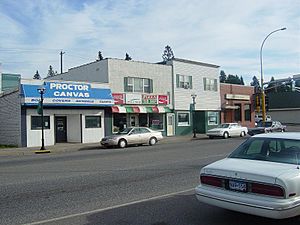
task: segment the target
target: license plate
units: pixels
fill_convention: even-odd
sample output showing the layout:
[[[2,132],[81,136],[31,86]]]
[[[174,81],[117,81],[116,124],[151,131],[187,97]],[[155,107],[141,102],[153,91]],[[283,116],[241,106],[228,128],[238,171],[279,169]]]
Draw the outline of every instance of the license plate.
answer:
[[[246,192],[247,190],[247,186],[245,182],[233,180],[229,180],[229,189],[235,191]]]

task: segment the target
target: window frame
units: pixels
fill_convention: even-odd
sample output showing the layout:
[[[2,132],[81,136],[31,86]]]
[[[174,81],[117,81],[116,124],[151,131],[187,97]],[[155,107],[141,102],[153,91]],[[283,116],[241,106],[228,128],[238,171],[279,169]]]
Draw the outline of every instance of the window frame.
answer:
[[[178,111],[176,117],[177,115],[177,126],[182,127],[191,126],[191,114],[190,112]],[[179,115],[181,114],[188,114],[187,119],[188,117],[188,121],[186,122],[179,122]]]
[[[218,112],[210,111],[207,113],[207,124],[210,125],[214,126],[215,125],[219,125],[219,114]],[[214,117],[215,118],[215,122],[211,122],[210,117]],[[209,115],[211,114],[215,114],[213,116]]]
[[[102,120],[101,115],[85,115],[85,129],[93,129],[98,128],[96,129],[101,128],[102,128],[102,123],[101,118]],[[87,122],[87,118],[92,118],[90,117],[95,118],[99,118],[99,121],[96,122],[99,122],[97,126],[91,126],[87,127],[88,123]]]
[[[135,93],[153,93],[153,84],[152,79],[148,78],[132,77],[124,77],[125,81],[125,86],[124,88],[125,92]],[[140,81],[142,86],[141,89],[136,86],[139,84]]]
[[[34,118],[40,118],[40,120],[41,120],[42,117],[41,116],[31,115],[31,120],[30,118],[31,126],[31,130],[40,130],[43,128],[40,125],[36,126],[37,127],[33,127],[34,124],[33,121]],[[42,129],[47,130],[51,129],[50,122],[50,116],[45,116],[44,114],[43,118],[44,116],[44,128]],[[45,125],[47,122],[48,126]],[[41,123],[41,121],[40,122],[39,120],[39,124]]]

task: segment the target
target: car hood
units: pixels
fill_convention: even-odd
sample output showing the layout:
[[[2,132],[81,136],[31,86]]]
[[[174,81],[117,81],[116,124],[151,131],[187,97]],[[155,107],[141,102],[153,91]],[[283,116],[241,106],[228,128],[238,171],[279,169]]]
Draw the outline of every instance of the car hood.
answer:
[[[229,158],[225,158],[209,165],[203,168],[201,172],[203,173],[210,174],[218,176],[233,177],[231,178],[242,179],[252,180],[256,181],[276,184],[276,178],[292,171],[295,171],[297,166],[292,164],[287,164],[271,162],[255,160],[239,159]]]

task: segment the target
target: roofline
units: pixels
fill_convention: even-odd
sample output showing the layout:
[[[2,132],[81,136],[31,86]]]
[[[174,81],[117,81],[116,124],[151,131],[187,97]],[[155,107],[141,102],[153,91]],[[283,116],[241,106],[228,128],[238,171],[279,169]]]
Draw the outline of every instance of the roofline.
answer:
[[[220,81],[220,85],[230,85],[239,86],[240,88],[240,86],[249,88],[254,89],[254,86],[249,85],[251,86],[247,85],[235,84],[225,83],[221,83]]]
[[[171,60],[185,63],[188,63],[198,65],[209,67],[215,68],[219,68],[220,66],[214,64],[206,63],[195,61],[184,59],[176,58],[174,58]]]

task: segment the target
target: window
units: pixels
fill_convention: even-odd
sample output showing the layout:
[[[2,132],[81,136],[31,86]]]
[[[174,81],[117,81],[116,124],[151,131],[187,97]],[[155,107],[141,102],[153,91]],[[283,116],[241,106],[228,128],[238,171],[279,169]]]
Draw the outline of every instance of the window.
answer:
[[[152,93],[153,91],[153,83],[152,79],[141,78],[131,77],[124,77],[124,88],[125,92],[135,92],[148,93]]]
[[[150,125],[149,127],[154,130],[163,130],[164,128],[164,119],[163,114],[153,113],[151,114],[149,114],[149,125]]]
[[[85,116],[85,128],[101,128],[101,116]]]
[[[218,112],[208,112],[208,125],[218,125]]]
[[[204,90],[207,91],[218,91],[218,84],[217,79],[203,78]]]
[[[244,107],[244,113],[245,121],[251,121],[251,105],[249,104],[245,104]]]
[[[190,124],[190,113],[188,112],[186,113],[179,113],[177,114],[178,126],[189,126]]]
[[[237,108],[237,109],[234,110],[234,118],[236,122],[241,121],[241,104],[233,104],[238,107]]]
[[[177,86],[178,88],[191,89],[192,89],[192,76],[182,75],[178,74],[177,73],[176,78],[177,82],[176,80]]]
[[[43,128],[41,126],[42,122],[42,117],[40,116],[31,116],[31,130],[39,130]],[[50,129],[50,116],[44,116],[44,129]]]

